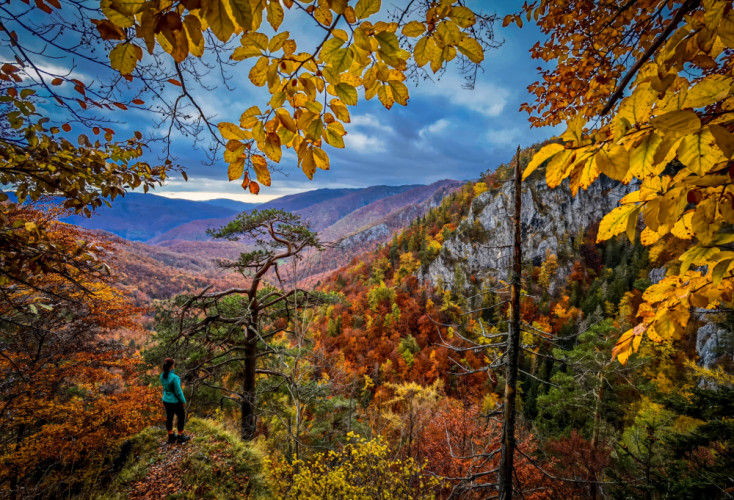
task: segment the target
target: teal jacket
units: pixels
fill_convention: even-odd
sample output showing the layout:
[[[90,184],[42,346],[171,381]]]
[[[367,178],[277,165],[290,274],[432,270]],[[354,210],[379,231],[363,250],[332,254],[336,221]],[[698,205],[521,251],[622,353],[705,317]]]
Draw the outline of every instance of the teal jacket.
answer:
[[[186,403],[185,397],[182,390],[180,379],[172,370],[170,370],[167,378],[164,378],[164,373],[161,373],[160,378],[163,388],[163,394],[162,401],[165,403]]]

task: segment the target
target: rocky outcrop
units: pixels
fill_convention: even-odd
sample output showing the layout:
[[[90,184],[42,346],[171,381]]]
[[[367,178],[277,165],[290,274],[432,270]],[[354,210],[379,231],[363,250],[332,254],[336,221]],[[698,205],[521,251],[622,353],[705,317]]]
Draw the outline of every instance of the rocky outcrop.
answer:
[[[623,196],[636,188],[602,177],[587,190],[572,196],[567,180],[556,189],[549,189],[543,179],[527,182],[522,190],[522,239],[524,260],[539,266],[548,254],[557,254],[563,250],[571,251],[571,242],[578,232],[599,221],[604,215],[615,207]],[[474,200],[470,212],[454,234],[445,242],[439,255],[423,272],[422,278],[434,283],[451,283],[457,266],[461,267],[466,275],[505,277],[509,271],[513,230],[512,183],[508,182],[498,190],[485,192]],[[568,270],[560,267],[558,278],[563,279]]]
[[[699,365],[707,369],[712,369],[724,362],[731,363],[734,359],[734,333],[714,323],[708,323],[697,330],[696,345],[696,351],[699,357]]]

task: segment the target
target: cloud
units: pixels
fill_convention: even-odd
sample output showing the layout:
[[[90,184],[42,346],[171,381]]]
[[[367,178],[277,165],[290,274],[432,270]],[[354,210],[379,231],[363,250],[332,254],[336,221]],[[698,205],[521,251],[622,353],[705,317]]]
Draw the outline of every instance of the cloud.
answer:
[[[500,116],[508,103],[511,96],[510,90],[486,81],[477,81],[473,89],[464,88],[465,81],[458,75],[449,75],[434,83],[427,82],[417,87],[414,92],[418,95],[441,97],[456,106],[460,106],[474,111],[488,117],[495,117]]]
[[[485,135],[486,140],[491,144],[497,146],[502,146],[511,144],[521,135],[521,131],[517,128],[509,128],[511,129],[488,130]]]
[[[352,116],[348,133],[345,137],[345,142],[347,147],[359,153],[376,153],[386,151],[386,134],[394,134],[394,129],[388,125],[382,123],[372,114],[367,113],[365,114]],[[355,128],[362,131],[354,130]]]
[[[351,117],[351,126],[355,127],[366,128],[371,128],[379,130],[384,132],[393,133],[393,128],[385,124],[380,122],[374,115],[370,114],[363,114],[361,115],[356,115]]]
[[[347,147],[357,152],[364,153],[371,153],[384,152],[386,149],[383,141],[376,137],[367,135],[359,132],[351,131],[345,137],[345,142]]]
[[[418,133],[421,138],[426,138],[426,136],[438,134],[444,130],[450,125],[450,121],[442,118],[428,126],[421,128]]]

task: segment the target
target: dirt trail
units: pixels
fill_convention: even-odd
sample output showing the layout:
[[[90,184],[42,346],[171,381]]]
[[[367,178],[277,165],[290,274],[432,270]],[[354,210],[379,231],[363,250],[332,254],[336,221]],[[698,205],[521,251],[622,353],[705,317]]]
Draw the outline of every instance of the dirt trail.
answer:
[[[181,462],[192,450],[190,443],[184,444],[173,444],[163,443],[158,450],[159,454],[164,456],[163,460],[157,462],[150,466],[148,474],[141,480],[131,484],[128,499],[147,500],[165,498],[169,495],[183,492]]]

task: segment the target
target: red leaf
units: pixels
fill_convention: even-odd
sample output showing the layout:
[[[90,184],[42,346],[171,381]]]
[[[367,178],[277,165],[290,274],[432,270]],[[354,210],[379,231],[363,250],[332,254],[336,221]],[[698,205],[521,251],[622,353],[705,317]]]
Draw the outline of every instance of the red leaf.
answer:
[[[249,185],[249,189],[252,194],[258,194],[260,190],[259,184],[258,183],[254,181],[250,181]]]
[[[178,80],[174,79],[169,79],[168,82],[174,85],[178,86],[182,86],[180,82]]]
[[[68,123],[64,123],[62,126],[62,128],[65,132],[69,132],[71,131],[71,127]]]
[[[57,86],[62,84],[63,82],[64,81],[60,78],[54,78],[51,82],[52,85]]]
[[[134,99],[133,98],[132,103],[138,105],[143,105],[144,103],[144,101],[140,99]]]

